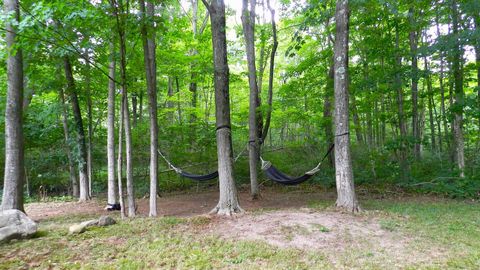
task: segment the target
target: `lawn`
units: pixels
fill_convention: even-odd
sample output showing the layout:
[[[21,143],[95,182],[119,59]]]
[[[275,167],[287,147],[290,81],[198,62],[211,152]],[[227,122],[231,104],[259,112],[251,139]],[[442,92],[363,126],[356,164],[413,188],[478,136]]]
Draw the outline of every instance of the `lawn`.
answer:
[[[217,218],[201,215],[186,217],[139,218],[122,220],[115,214],[118,224],[109,227],[93,228],[80,235],[68,235],[68,226],[95,216],[99,214],[75,214],[48,218],[40,221],[40,229],[35,238],[11,243],[0,246],[0,269],[26,268],[105,269],[135,269],[154,268],[177,269],[444,269],[480,269],[480,210],[478,203],[430,198],[414,198],[390,200],[362,198],[363,213],[356,215],[336,212],[331,206],[333,201],[311,201],[307,207],[287,209],[255,209],[242,216],[232,219]],[[272,224],[276,217],[278,226],[271,226],[267,236],[259,234],[251,238],[254,228]],[[310,221],[299,224],[291,215],[300,215]],[[270,241],[274,236],[278,240]]]

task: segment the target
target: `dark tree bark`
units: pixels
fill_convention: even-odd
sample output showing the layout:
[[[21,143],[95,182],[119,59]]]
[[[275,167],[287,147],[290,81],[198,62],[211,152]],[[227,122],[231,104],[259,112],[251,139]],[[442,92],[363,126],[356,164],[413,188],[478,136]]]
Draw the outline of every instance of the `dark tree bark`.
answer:
[[[7,95],[5,113],[5,166],[2,205],[1,209],[5,210],[12,209],[17,209],[24,212],[23,187],[25,177],[24,160],[23,121],[23,74],[23,61],[22,50],[16,46],[17,31],[16,24],[20,21],[19,2],[16,0],[4,0],[4,6],[5,14],[13,14],[13,18],[6,22],[6,49],[8,53],[7,64]]]
[[[444,52],[440,50],[440,64],[439,83],[441,99],[441,108],[440,106],[441,114],[441,119],[442,119],[445,138],[446,144],[448,150],[450,147],[450,142],[448,134],[448,126],[446,113],[445,102],[445,97],[444,76]],[[436,28],[436,32],[437,36],[441,36],[439,25],[439,12],[437,8],[436,13],[435,20]],[[440,149],[442,149],[442,145],[440,143]]]
[[[77,135],[77,142],[79,149],[78,165],[79,171],[79,187],[80,185],[79,201],[83,201],[90,200],[87,160],[87,153],[85,136],[82,117],[76,88],[75,83],[73,76],[72,68],[69,57],[65,55],[64,59],[64,63],[65,75],[67,83],[67,93],[69,94],[75,123],[75,127]]]
[[[455,39],[455,45],[452,51],[452,68],[454,79],[454,84],[455,88],[454,93],[454,107],[455,109],[454,114],[453,129],[454,133],[455,157],[457,167],[460,173],[460,177],[464,177],[465,160],[464,159],[464,149],[463,126],[463,105],[464,101],[463,78],[461,67],[462,49],[459,40],[459,36],[458,9],[456,0],[452,0],[451,6],[452,18],[453,35]]]
[[[215,0],[210,4],[205,0],[202,1],[209,11],[211,23],[212,35],[214,70],[215,101],[216,107],[216,129],[217,148],[220,197],[217,206],[210,212],[220,215],[230,215],[243,212],[238,202],[238,197],[233,174],[233,158],[231,132],[229,89],[229,72],[227,56],[225,6],[223,0]]]
[[[251,196],[255,199],[259,195],[258,180],[259,146],[260,148],[258,125],[258,121],[259,117],[258,112],[259,106],[258,102],[259,98],[256,70],[255,47],[255,10],[256,0],[243,0],[242,16],[241,16],[245,41],[248,67],[248,73],[250,93],[249,106],[249,164],[251,188]]]
[[[352,212],[358,212],[360,208],[355,193],[350,146],[348,102],[348,47],[349,25],[349,17],[348,0],[338,0],[336,6],[335,18],[336,24],[336,32],[334,52],[334,77],[335,107],[335,163],[336,175],[337,197],[336,206]]]
[[[121,217],[122,219],[126,217],[125,205],[124,201],[123,182],[123,176],[122,178],[123,170],[123,128],[124,116],[123,118],[124,112],[124,104],[122,99],[120,106],[119,114],[118,119],[119,119],[118,136],[118,145],[117,168],[117,176],[118,188],[119,202],[121,210]]]
[[[150,0],[147,4],[147,8],[145,9],[145,0],[140,0],[140,11],[142,15],[143,24],[142,25],[142,37],[144,53],[144,58],[147,82],[147,88],[149,104],[150,130],[150,189],[149,216],[157,216],[157,189],[158,167],[158,132],[157,109],[157,94],[156,90],[157,86],[156,75],[155,34],[153,27],[152,21],[154,17],[154,5]],[[145,20],[148,16],[148,22]]]
[[[115,46],[111,43],[111,51],[109,67],[109,77],[110,77],[108,85],[108,101],[107,134],[107,150],[108,184],[107,182],[108,187],[107,204],[117,204],[117,195],[118,191],[115,176],[115,95],[116,97],[115,88],[115,68],[116,64],[115,57]],[[121,142],[118,143],[121,145]]]

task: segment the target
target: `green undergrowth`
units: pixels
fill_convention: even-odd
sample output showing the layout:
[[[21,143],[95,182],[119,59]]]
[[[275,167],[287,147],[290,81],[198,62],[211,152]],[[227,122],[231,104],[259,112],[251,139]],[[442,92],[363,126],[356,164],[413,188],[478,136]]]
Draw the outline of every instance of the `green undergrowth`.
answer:
[[[275,247],[260,241],[226,240],[212,234],[207,228],[211,223],[222,221],[203,216],[188,218],[167,217],[155,218],[139,218],[122,220],[115,214],[118,224],[108,227],[92,228],[79,235],[68,235],[68,225],[96,217],[89,215],[74,215],[52,218],[41,222],[39,232],[31,239],[0,245],[0,269],[36,268],[45,269],[55,268],[64,269],[248,269],[379,269],[384,269],[384,264],[368,250],[359,250],[352,246],[350,252],[337,254],[334,248],[326,247],[322,249],[304,251],[292,248]],[[391,232],[399,232],[434,246],[438,246],[444,254],[439,258],[433,258],[426,263],[414,265],[395,265],[390,269],[480,269],[480,209],[478,204],[448,200],[415,199],[411,201],[369,200],[361,201],[364,212],[358,214],[377,220],[383,230]],[[332,211],[332,201],[326,202],[313,202],[309,204],[313,211]],[[292,237],[292,233],[299,230],[284,227],[285,238]],[[317,234],[330,234],[329,229],[319,228]],[[260,215],[266,210],[259,209],[254,215]]]

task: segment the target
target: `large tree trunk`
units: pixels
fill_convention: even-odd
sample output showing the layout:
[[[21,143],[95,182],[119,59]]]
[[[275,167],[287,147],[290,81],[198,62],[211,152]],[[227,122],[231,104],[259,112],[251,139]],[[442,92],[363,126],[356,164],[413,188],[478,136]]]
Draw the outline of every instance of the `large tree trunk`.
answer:
[[[65,149],[67,156],[69,167],[70,182],[72,191],[72,196],[78,198],[79,196],[79,189],[78,180],[76,174],[76,170],[72,152],[70,148],[70,138],[68,124],[68,114],[65,99],[65,95],[63,90],[63,86],[60,86],[59,91],[59,97],[61,102],[62,110],[62,122],[64,133]]]
[[[348,46],[349,24],[349,19],[348,0],[338,0],[336,6],[335,18],[336,24],[336,34],[334,52],[334,73],[335,119],[335,163],[336,175],[337,197],[336,206],[347,210],[353,212],[359,211],[359,205],[355,193],[350,146],[348,102]]]
[[[398,122],[400,131],[400,142],[399,157],[400,173],[402,180],[406,180],[409,176],[409,168],[407,160],[407,146],[406,148],[407,131],[404,113],[404,101],[402,84],[401,73],[401,60],[399,44],[399,33],[398,18],[396,18],[395,29],[395,86],[397,93],[398,118]]]
[[[157,110],[156,74],[155,35],[154,29],[150,23],[147,24],[145,20],[145,15],[143,15],[142,36],[147,84],[147,89],[149,101],[150,131],[150,207],[149,216],[157,216],[157,198],[158,156],[158,133]],[[146,14],[149,18],[149,22],[153,19],[154,13],[154,5],[150,0],[147,4],[147,9],[145,13],[145,4],[144,0],[140,0],[140,10],[142,14]]]
[[[259,100],[256,70],[255,47],[254,42],[255,30],[255,10],[256,0],[243,0],[242,16],[241,16],[245,41],[248,66],[248,73],[250,93],[249,112],[249,163],[251,187],[251,194],[252,198],[256,198],[259,194],[258,185],[258,171],[259,155],[258,118],[259,120],[258,109],[259,106],[258,101]]]
[[[72,110],[75,122],[75,126],[77,135],[77,142],[79,149],[78,163],[79,173],[79,184],[80,186],[79,201],[83,201],[90,200],[87,160],[87,153],[84,130],[82,117],[74,79],[73,76],[72,67],[68,56],[64,56],[64,63],[65,75],[67,83],[67,91],[70,96],[70,100],[72,105]]]
[[[107,202],[109,205],[113,205],[117,203],[117,186],[115,176],[115,95],[116,97],[115,88],[115,68],[116,64],[115,57],[115,46],[111,43],[111,51],[109,69],[108,97],[108,106],[107,129],[107,141],[108,183],[108,191]],[[121,145],[121,142],[118,144]]]
[[[452,67],[455,85],[454,96],[454,105],[455,109],[454,114],[454,120],[453,124],[455,148],[455,158],[460,177],[464,177],[464,169],[465,165],[464,154],[463,122],[463,105],[464,101],[463,80],[461,68],[462,49],[459,43],[458,6],[457,5],[456,0],[452,0],[452,17],[453,35],[455,39],[455,45],[452,52],[453,54]]]
[[[126,20],[125,16],[128,11],[124,6],[123,1],[119,1],[117,6],[112,0],[111,4],[114,10],[116,19],[117,31],[119,36],[120,54],[120,65],[121,85],[123,113],[123,120],[125,136],[126,167],[127,187],[128,215],[130,217],[135,217],[136,213],[135,196],[134,197],[133,175],[132,152],[132,143],[131,126],[128,102],[128,96],[126,74],[126,45],[125,28]]]
[[[231,215],[237,213],[243,212],[238,202],[238,197],[233,174],[233,159],[231,133],[230,106],[229,93],[229,72],[227,56],[225,8],[223,0],[218,0],[212,1],[212,5],[208,4],[206,0],[202,0],[209,11],[211,21],[213,49],[214,71],[215,100],[216,108],[216,132],[219,180],[219,201],[217,205],[211,212],[220,215]]]
[[[418,60],[417,53],[418,41],[417,34],[416,30],[414,26],[415,24],[414,11],[413,7],[409,9],[410,27],[412,28],[409,33],[410,48],[411,58],[411,79],[412,109],[412,130],[414,141],[414,149],[413,153],[415,158],[418,159],[420,158],[420,144],[421,140],[420,135],[420,128],[418,112]]]
[[[1,209],[5,210],[12,209],[17,209],[24,212],[23,191],[23,187],[25,175],[24,162],[23,122],[23,60],[21,47],[16,47],[16,26],[10,22],[6,21],[6,51],[8,52],[7,65],[7,96],[5,114],[5,167],[2,205]],[[5,14],[13,13],[17,22],[20,20],[19,4],[17,0],[4,0],[4,6]]]

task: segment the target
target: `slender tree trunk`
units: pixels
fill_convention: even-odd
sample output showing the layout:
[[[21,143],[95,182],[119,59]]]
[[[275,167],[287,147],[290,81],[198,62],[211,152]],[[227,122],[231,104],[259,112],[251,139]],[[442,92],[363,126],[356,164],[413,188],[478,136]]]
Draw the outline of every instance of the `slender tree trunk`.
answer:
[[[231,215],[237,213],[243,212],[238,202],[238,197],[233,174],[233,159],[231,133],[230,106],[229,93],[229,72],[227,56],[225,8],[223,0],[215,0],[209,5],[206,0],[201,0],[209,11],[211,22],[214,66],[215,72],[214,78],[215,92],[216,116],[216,129],[217,148],[220,197],[217,206],[210,212],[220,215]]]
[[[429,69],[428,68],[428,64],[427,57],[424,57],[424,72],[426,73],[425,78],[427,86],[428,107],[429,113],[430,130],[431,136],[431,149],[434,153],[437,149],[436,145],[435,132],[435,127],[434,112],[433,112],[435,104],[434,105],[433,94],[433,90],[431,78]],[[441,136],[440,138],[439,145],[441,145]]]
[[[398,17],[395,26],[395,87],[397,91],[398,120],[399,127],[400,131],[400,147],[399,152],[400,174],[401,178],[405,181],[409,176],[409,168],[407,160],[407,149],[406,145],[407,131],[404,113],[404,102],[402,84],[401,73],[401,60],[399,44],[399,40]]]
[[[119,119],[118,132],[118,144],[117,167],[117,174],[118,188],[119,202],[121,210],[121,217],[122,219],[126,217],[125,205],[124,201],[123,182],[123,176],[122,178],[123,170],[123,127],[124,104],[122,99],[120,106],[119,114],[118,119]]]
[[[477,108],[480,108],[480,40],[478,39],[477,39],[475,47],[476,62],[477,76]],[[478,15],[474,18],[475,26],[475,31],[480,31],[480,15]],[[480,113],[478,116],[478,122],[477,124],[480,129]],[[480,140],[478,140],[479,145],[480,144]]]
[[[158,167],[158,133],[157,110],[156,74],[155,37],[154,29],[150,23],[147,24],[145,20],[145,15],[143,15],[142,33],[142,37],[144,53],[144,58],[147,82],[147,89],[149,100],[150,133],[150,195],[149,216],[157,216],[157,189]],[[146,12],[145,9],[145,4],[144,0],[140,0],[140,12],[147,15],[150,22],[153,18],[154,14],[154,4],[150,1],[148,2]]]
[[[458,6],[457,5],[456,0],[452,0],[452,18],[453,34],[455,38],[455,44],[453,52],[452,68],[455,82],[454,105],[455,109],[453,127],[454,131],[455,151],[457,167],[460,173],[460,177],[464,177],[465,160],[464,159],[464,149],[463,126],[463,106],[464,100],[463,81],[461,67],[462,49],[459,43]]]
[[[256,70],[255,47],[254,43],[255,35],[255,10],[256,0],[243,0],[242,16],[241,16],[245,41],[248,66],[248,73],[250,93],[249,112],[249,166],[250,170],[251,192],[252,198],[256,198],[259,195],[258,182],[259,144],[258,117],[259,119],[258,110],[259,104],[257,103],[259,98],[258,95],[258,88]]]
[[[108,184],[108,189],[107,203],[111,205],[117,204],[117,185],[115,177],[115,95],[116,97],[115,88],[115,69],[116,65],[115,56],[115,47],[112,42],[111,47],[111,51],[109,67],[109,77],[110,77],[108,85],[108,106],[107,129],[107,150]],[[119,140],[119,146],[121,143]],[[121,181],[121,177],[119,180]]]
[[[123,120],[125,136],[126,167],[127,187],[128,215],[130,217],[135,217],[136,213],[136,209],[134,192],[133,179],[132,147],[132,141],[130,117],[128,102],[128,96],[126,74],[126,45],[125,28],[126,20],[124,16],[127,15],[128,10],[124,6],[123,1],[119,1],[118,6],[113,2],[111,3],[115,13],[117,27],[117,31],[119,36],[120,52],[120,64],[121,86],[123,110]]]
[[[72,110],[75,122],[75,126],[77,135],[77,142],[79,149],[78,165],[79,171],[79,187],[80,185],[79,201],[83,201],[90,200],[87,160],[87,153],[84,130],[83,124],[77,92],[74,80],[72,71],[72,67],[68,56],[64,56],[64,63],[65,75],[67,83],[67,91],[70,96],[70,100],[72,105]]]
[[[448,126],[445,105],[445,98],[444,77],[444,52],[440,50],[440,63],[439,84],[441,99],[441,105],[440,109],[441,111],[441,117],[443,124],[445,139],[447,145],[447,149],[451,148],[450,147],[448,132]],[[437,36],[440,36],[439,17],[439,12],[437,8],[436,13],[435,20],[436,28],[436,32]],[[440,148],[441,150],[441,146],[440,144]]]
[[[420,134],[420,129],[418,111],[418,60],[417,53],[418,41],[415,23],[414,13],[414,9],[412,6],[409,10],[410,25],[411,29],[409,33],[410,48],[411,58],[412,63],[411,66],[411,78],[412,108],[412,130],[414,141],[414,149],[413,154],[416,159],[420,159],[420,141],[421,143]]]
[[[8,52],[7,65],[7,95],[5,113],[5,166],[2,205],[0,210],[17,209],[24,212],[23,192],[23,188],[25,176],[24,159],[23,120],[23,73],[23,60],[21,47],[16,47],[17,30],[15,25],[7,21],[5,26],[7,31],[6,34],[6,51]],[[4,0],[4,6],[5,14],[13,14],[16,22],[20,22],[19,4],[17,0]]]
[[[331,96],[333,95],[334,81],[334,63],[332,62],[329,69],[327,80],[324,97],[323,112],[323,126],[327,143],[329,145],[334,144],[334,138],[332,126],[332,107]],[[334,167],[334,155],[332,151],[328,156],[330,165]]]
[[[132,113],[133,127],[136,127],[137,125],[138,113],[137,115],[138,101],[136,92],[131,94],[132,106]]]
[[[262,137],[262,143],[264,142],[268,133],[271,121],[272,108],[273,94],[273,82],[275,63],[275,57],[278,45],[277,36],[277,32],[275,20],[275,10],[270,6],[270,2],[271,1],[267,0],[267,6],[270,11],[271,15],[271,22],[273,42],[271,51],[270,56],[269,77],[268,88],[268,94],[267,103],[268,107],[265,120],[265,124],[263,125],[263,129],[261,133]],[[259,92],[260,95],[260,89]]]
[[[336,6],[335,18],[336,24],[336,34],[334,52],[334,66],[335,118],[335,163],[336,175],[337,197],[336,206],[352,212],[358,212],[360,208],[356,198],[354,184],[350,146],[348,102],[348,46],[349,24],[349,17],[348,0],[338,0]]]
[[[59,89],[59,97],[61,102],[62,110],[62,123],[64,132],[65,146],[69,167],[70,180],[72,191],[72,196],[78,198],[79,196],[79,189],[78,180],[76,174],[76,170],[72,152],[70,148],[70,138],[68,124],[68,116],[66,104],[65,99],[65,95],[63,89],[63,85]]]
[[[90,65],[87,60],[86,67],[86,71],[85,84],[87,100],[87,122],[88,120],[87,131],[88,136],[87,141],[87,166],[88,176],[89,196],[92,197],[92,185],[93,177],[92,179],[93,173],[92,161],[93,133],[93,116],[92,107],[91,86]],[[88,54],[84,56],[88,58]]]

